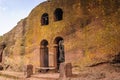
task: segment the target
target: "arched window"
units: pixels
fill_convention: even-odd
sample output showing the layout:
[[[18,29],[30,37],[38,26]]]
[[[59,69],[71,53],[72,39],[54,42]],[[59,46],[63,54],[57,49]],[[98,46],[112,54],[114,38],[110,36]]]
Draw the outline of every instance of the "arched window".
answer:
[[[63,19],[63,13],[62,9],[58,8],[57,8],[54,13],[55,21],[59,21]]]
[[[44,13],[41,18],[41,25],[48,25],[49,23],[49,17],[47,13]]]

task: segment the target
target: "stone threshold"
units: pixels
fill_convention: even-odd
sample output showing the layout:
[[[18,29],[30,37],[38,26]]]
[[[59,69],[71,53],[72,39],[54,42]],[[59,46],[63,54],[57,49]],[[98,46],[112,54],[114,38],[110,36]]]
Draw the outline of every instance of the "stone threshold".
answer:
[[[31,77],[40,79],[53,80],[58,80],[59,76],[59,73],[39,73],[31,75]]]

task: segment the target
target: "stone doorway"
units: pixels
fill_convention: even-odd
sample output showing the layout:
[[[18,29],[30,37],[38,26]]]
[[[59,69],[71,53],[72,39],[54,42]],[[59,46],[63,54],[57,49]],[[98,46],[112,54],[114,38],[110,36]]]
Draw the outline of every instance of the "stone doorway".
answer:
[[[65,58],[64,49],[64,43],[63,45],[64,41],[62,37],[56,37],[54,41],[55,46],[54,47],[54,51],[55,55],[54,59],[55,57],[54,61],[55,59],[54,64],[57,70],[59,70],[60,63],[65,62]]]
[[[40,67],[48,67],[49,65],[49,60],[48,51],[49,53],[48,48],[48,41],[46,40],[42,40],[40,44]]]

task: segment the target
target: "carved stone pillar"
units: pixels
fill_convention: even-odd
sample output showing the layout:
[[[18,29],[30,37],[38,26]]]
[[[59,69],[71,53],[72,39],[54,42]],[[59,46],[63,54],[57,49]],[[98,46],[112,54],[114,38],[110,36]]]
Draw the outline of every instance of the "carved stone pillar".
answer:
[[[44,67],[44,46],[41,46],[40,49],[40,67]]]
[[[54,45],[54,66],[57,70],[58,67],[57,62],[58,64],[57,60],[58,48],[58,46],[56,45]]]

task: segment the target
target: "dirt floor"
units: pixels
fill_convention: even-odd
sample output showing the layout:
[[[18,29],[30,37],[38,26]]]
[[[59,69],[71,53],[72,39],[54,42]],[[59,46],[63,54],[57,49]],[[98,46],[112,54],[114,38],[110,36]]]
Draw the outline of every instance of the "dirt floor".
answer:
[[[102,64],[90,67],[86,67],[85,69],[79,70],[76,72],[74,72],[73,76],[70,77],[65,79],[60,79],[63,80],[120,80],[120,64],[114,64],[104,63],[106,64]],[[19,73],[13,72],[3,71],[5,72],[0,72],[0,80],[58,80],[59,76],[59,73],[54,73],[40,74],[42,73],[32,75],[30,78],[23,78],[23,73]],[[1,73],[4,74],[2,73],[6,74],[10,74],[8,75],[1,75]],[[16,75],[14,76],[9,76],[11,75]],[[16,77],[19,76],[19,78]]]

